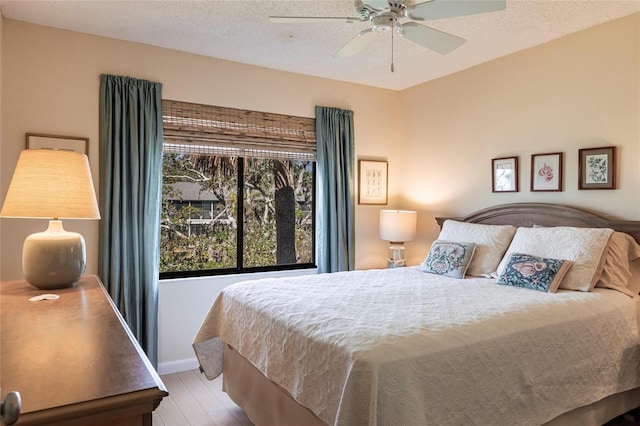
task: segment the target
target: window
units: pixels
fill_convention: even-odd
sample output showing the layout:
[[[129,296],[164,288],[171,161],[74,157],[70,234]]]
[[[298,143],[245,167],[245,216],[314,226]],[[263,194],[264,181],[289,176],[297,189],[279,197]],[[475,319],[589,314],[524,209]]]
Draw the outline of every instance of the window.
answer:
[[[164,143],[160,262],[161,278],[166,278],[313,267],[315,259],[315,119],[310,119],[163,100]]]

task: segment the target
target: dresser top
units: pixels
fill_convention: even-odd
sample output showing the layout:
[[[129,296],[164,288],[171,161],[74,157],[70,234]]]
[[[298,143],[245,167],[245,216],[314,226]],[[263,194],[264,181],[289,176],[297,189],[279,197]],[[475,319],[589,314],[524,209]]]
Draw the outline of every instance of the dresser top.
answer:
[[[0,333],[1,337],[0,384],[3,396],[10,391],[21,392],[23,414],[65,406],[93,402],[126,394],[141,393],[153,396],[158,400],[167,395],[164,385],[130,332],[98,278],[93,275],[86,275],[72,288],[42,291],[22,281],[0,283]],[[60,299],[29,302],[30,298],[45,293],[60,294]]]

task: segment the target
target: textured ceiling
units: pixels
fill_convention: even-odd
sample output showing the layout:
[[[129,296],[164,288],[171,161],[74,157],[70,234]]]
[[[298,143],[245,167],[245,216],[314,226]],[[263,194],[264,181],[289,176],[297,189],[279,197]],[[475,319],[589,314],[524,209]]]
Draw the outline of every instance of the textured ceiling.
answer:
[[[333,54],[357,33],[371,26],[369,22],[344,23],[336,22],[271,24],[267,18],[271,15],[300,16],[355,16],[353,0],[315,1],[304,0],[290,1],[174,1],[152,0],[142,1],[0,0],[2,15],[6,18],[168,48],[258,66],[396,90],[400,90],[627,15],[640,11],[640,0],[507,0],[506,9],[499,12],[429,21],[424,24],[466,39],[466,44],[447,55],[440,55],[400,37],[394,37],[394,54],[395,72],[390,72],[391,52],[391,36],[389,32],[381,33],[359,54],[349,57],[337,57]]]

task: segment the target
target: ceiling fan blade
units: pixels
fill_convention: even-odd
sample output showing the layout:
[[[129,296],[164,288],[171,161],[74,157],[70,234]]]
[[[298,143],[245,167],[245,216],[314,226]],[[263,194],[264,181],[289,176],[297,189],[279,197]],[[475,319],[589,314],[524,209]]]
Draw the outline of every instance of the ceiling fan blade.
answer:
[[[303,17],[281,16],[269,16],[269,21],[273,23],[295,23],[306,22],[304,23],[313,22],[345,22],[349,23],[358,22],[363,19],[356,17]]]
[[[334,55],[340,57],[351,56],[359,52],[368,44],[369,44],[374,37],[377,33],[372,28],[364,30],[360,32],[353,38],[337,51]]]
[[[443,54],[449,53],[459,47],[467,41],[462,38],[413,22],[407,22],[401,26],[400,35],[412,41],[438,53]]]
[[[417,4],[406,8],[405,13],[410,19],[427,20],[439,19],[476,14],[505,10],[506,6],[506,0],[433,0],[431,1]]]

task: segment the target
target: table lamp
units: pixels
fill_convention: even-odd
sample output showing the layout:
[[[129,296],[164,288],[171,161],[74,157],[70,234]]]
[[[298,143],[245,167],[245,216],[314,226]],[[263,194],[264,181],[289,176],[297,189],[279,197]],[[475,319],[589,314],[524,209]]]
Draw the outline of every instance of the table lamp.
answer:
[[[25,280],[32,285],[40,289],[54,289],[74,286],[85,271],[86,263],[86,251],[84,238],[78,233],[64,231],[61,219],[100,219],[99,211],[87,156],[73,151],[46,149],[23,150],[18,160],[0,215],[7,218],[50,218],[48,230],[28,235],[23,246],[22,263]]]
[[[380,217],[379,235],[382,240],[386,240],[390,242],[388,253],[387,267],[390,268],[406,266],[405,251],[404,242],[414,240],[416,235],[417,211],[393,210],[380,210]]]

